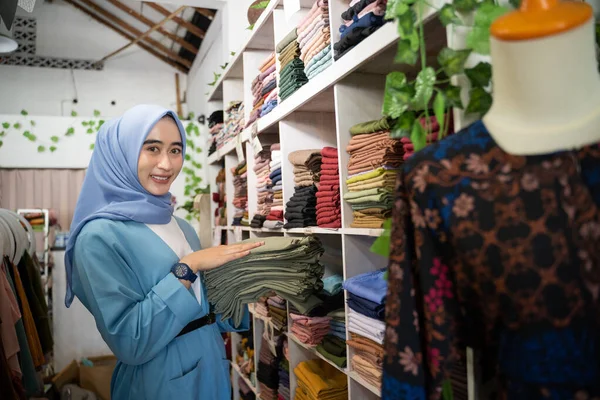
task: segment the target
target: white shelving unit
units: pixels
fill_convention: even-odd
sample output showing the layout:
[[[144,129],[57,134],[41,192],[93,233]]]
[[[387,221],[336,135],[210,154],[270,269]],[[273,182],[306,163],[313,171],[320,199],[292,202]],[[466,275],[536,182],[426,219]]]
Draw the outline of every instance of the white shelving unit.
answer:
[[[357,229],[349,227],[353,218],[351,209],[344,201],[349,156],[345,150],[351,138],[349,128],[354,124],[380,118],[387,72],[401,71],[412,77],[418,73],[419,67],[395,64],[394,59],[398,37],[396,23],[389,22],[280,104],[269,114],[257,121],[255,127],[262,145],[280,143],[282,152],[282,176],[284,205],[294,193],[293,168],[286,156],[292,151],[330,146],[338,148],[342,210],[342,229],[327,229],[316,227],[274,230],[232,226],[234,188],[231,170],[240,162],[236,153],[236,140],[229,143],[209,158],[209,175],[213,186],[220,168],[226,168],[227,227],[215,227],[213,216],[212,229],[226,230],[229,244],[245,239],[275,236],[296,237],[306,235],[316,235],[326,246],[340,250],[342,259],[340,270],[326,268],[325,277],[337,273],[346,278],[387,267],[387,260],[370,252],[370,248],[383,229]],[[258,67],[274,48],[308,12],[315,0],[301,0],[302,9],[287,20],[282,0],[271,0],[246,42],[235,55],[207,98],[212,107],[225,109],[231,101],[244,101],[246,105],[251,104],[251,83],[258,74]],[[366,382],[350,366],[353,350],[347,346],[348,364],[346,368],[334,368],[347,375],[349,399],[356,400],[380,399],[380,390]],[[439,50],[447,45],[446,28],[440,25],[433,8],[425,11],[422,17],[426,28],[427,54],[433,64]],[[297,384],[293,370],[300,362],[311,359],[323,358],[314,347],[306,345],[288,333],[288,342],[290,357],[290,391],[293,397]],[[257,211],[256,178],[253,174],[254,148],[250,142],[252,126],[241,132],[248,169],[248,207],[250,220]],[[329,0],[329,14],[332,47],[340,38],[341,13],[348,8],[349,0]],[[266,319],[253,314],[255,365],[258,366],[261,339]],[[233,366],[234,399],[239,399],[238,384],[239,368]],[[444,0],[435,0],[436,9],[442,8]],[[239,341],[239,335],[234,333],[231,340],[234,345]],[[245,106],[246,118],[251,111],[251,107]],[[259,395],[258,386],[252,389]]]

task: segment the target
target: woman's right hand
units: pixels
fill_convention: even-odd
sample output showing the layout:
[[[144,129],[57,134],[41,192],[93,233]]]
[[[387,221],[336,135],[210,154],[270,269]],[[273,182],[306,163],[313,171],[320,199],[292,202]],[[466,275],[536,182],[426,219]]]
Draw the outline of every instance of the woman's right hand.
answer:
[[[251,250],[264,245],[266,243],[265,242],[249,243],[243,243],[231,245],[222,245],[201,250],[188,254],[179,261],[186,264],[195,272],[210,270],[221,266],[227,263],[243,257],[249,255]]]

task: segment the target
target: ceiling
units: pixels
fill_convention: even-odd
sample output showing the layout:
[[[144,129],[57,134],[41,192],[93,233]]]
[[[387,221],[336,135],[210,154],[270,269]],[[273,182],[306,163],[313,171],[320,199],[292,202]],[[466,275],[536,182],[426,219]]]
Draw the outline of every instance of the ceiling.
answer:
[[[166,4],[162,2],[144,2],[128,0],[62,0],[62,2],[70,5],[128,40],[129,44],[103,57],[102,62],[115,56],[121,51],[131,46],[136,45],[168,64],[184,73],[188,73],[200,48],[205,35],[217,11],[213,9]]]

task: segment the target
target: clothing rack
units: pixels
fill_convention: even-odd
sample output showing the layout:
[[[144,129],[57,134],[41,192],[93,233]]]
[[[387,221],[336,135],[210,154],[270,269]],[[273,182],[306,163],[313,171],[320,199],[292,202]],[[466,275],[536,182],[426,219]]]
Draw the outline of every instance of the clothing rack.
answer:
[[[43,233],[43,239],[42,272],[41,270],[44,287],[44,292],[47,304],[50,304],[49,288],[50,286],[50,272],[49,268],[50,254],[50,249],[49,236],[50,230],[49,209],[18,209],[16,214],[23,216],[34,213],[40,213],[44,216]],[[35,241],[33,245],[36,245]]]

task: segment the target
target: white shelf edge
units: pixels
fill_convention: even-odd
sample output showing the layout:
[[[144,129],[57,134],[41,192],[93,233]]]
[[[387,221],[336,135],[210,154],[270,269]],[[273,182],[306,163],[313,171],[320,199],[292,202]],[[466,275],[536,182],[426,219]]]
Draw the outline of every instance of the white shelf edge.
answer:
[[[342,230],[344,234],[348,235],[363,236],[379,237],[383,233],[384,229],[382,229],[360,228],[346,228]]]
[[[220,90],[224,80],[226,79],[236,63],[240,61],[250,42],[257,36],[267,19],[272,15],[273,11],[279,4],[280,0],[270,0],[269,4],[260,16],[250,34],[242,45],[230,59],[226,68],[224,69],[216,83],[209,92],[207,97],[207,101],[212,101],[221,100],[215,97],[216,93]]]
[[[341,368],[339,367],[316,350],[316,346],[308,345],[302,342],[292,333],[288,331],[287,337],[300,346],[313,353],[318,357],[325,361],[339,371],[347,375],[349,371],[348,368]]]
[[[381,397],[381,390],[378,388],[372,385],[365,380],[355,371],[349,371],[348,375],[355,381],[361,385],[362,386],[366,388],[379,397]]]
[[[254,393],[258,396],[259,390],[251,383],[250,379],[245,376],[242,372],[239,367],[235,362],[231,361],[230,362],[231,364],[233,369],[246,383]]]
[[[291,234],[304,234],[308,235],[313,234],[339,234],[343,233],[341,229],[336,229],[322,228],[313,226],[313,227],[296,228],[286,229],[284,231]]]
[[[232,139],[210,156],[209,155],[208,160],[209,164],[215,164],[221,161],[224,156],[231,153],[235,151],[236,147],[237,137],[236,139]]]

